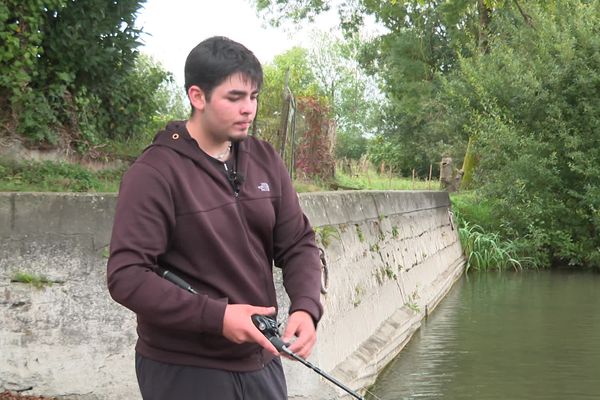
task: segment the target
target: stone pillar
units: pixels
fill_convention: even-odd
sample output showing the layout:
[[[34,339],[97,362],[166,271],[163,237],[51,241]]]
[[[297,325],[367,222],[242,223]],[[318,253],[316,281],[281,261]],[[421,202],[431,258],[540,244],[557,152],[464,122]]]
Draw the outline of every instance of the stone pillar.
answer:
[[[464,171],[455,169],[453,165],[453,160],[449,157],[443,157],[440,166],[440,182],[441,188],[449,192],[454,192],[458,190],[460,186],[461,179]]]

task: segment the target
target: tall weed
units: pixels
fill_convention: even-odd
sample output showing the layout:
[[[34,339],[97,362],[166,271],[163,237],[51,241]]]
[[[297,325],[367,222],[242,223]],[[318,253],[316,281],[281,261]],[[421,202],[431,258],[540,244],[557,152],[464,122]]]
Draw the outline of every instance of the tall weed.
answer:
[[[500,270],[512,269],[518,271],[524,268],[538,268],[539,265],[535,258],[526,256],[519,255],[519,245],[517,242],[502,238],[496,233],[490,232],[486,232],[480,225],[472,224],[465,220],[458,213],[457,217],[459,225],[459,237],[465,254],[467,258],[466,271],[473,269],[477,271]]]

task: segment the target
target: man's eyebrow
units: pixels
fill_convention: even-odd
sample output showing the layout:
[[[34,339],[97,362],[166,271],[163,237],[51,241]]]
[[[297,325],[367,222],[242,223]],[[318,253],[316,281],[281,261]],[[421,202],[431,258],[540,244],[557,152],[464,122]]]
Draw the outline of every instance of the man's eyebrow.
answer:
[[[240,96],[244,96],[248,94],[248,92],[244,90],[233,89],[229,91],[228,92],[229,95]],[[254,90],[249,94],[252,95],[256,95],[260,92],[258,90]]]

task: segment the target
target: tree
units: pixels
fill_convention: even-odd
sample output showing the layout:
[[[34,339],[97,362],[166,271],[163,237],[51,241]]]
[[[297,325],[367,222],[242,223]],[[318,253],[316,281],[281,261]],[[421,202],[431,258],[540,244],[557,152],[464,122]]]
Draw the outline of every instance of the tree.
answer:
[[[479,139],[474,143],[481,157],[476,180],[482,194],[493,202],[496,218],[494,229],[514,241],[523,254],[542,260],[541,264],[566,264],[576,266],[600,266],[600,212],[600,174],[596,166],[600,160],[600,106],[596,98],[600,85],[600,4],[596,2],[565,0],[555,7],[530,6],[531,21],[544,21],[536,24],[534,30],[529,24],[515,23],[514,17],[508,14],[498,15],[496,36],[489,41],[490,52],[462,59],[454,74],[445,77],[441,99],[448,107],[448,113],[457,115],[455,129],[467,130],[468,135]]]
[[[336,38],[332,32],[314,32],[311,41],[316,44],[309,52],[310,56],[309,61],[312,70],[329,103],[335,120],[336,136],[336,157],[343,158],[360,159],[367,149],[367,135],[373,135],[376,130],[375,112],[384,100],[378,93],[375,80],[364,72],[357,61],[362,43],[358,34],[344,40]]]
[[[273,62],[264,66],[264,84],[260,94],[257,122],[257,131],[258,135],[269,141],[277,148],[281,146],[280,139],[281,115],[284,108],[284,92],[286,84],[294,98],[303,97],[319,96],[321,91],[309,64],[309,56],[307,50],[300,47],[295,47],[279,55],[275,56]]]
[[[439,117],[444,114],[435,105],[440,86],[439,77],[449,73],[457,66],[459,57],[469,57],[476,52],[487,53],[489,37],[494,34],[492,14],[518,11],[525,20],[526,15],[517,0],[498,0],[349,0],[339,3],[341,25],[347,33],[358,32],[366,15],[372,15],[388,29],[387,33],[363,46],[359,60],[370,74],[378,74],[382,79],[382,90],[390,101],[380,115],[382,140],[373,144],[390,141],[391,145],[378,153],[402,148],[407,150],[391,158],[399,171],[409,172],[413,167],[422,172],[428,171],[430,163],[436,165],[443,153],[451,153],[457,158],[463,157],[468,139],[445,131]],[[299,1],[261,0],[256,2],[258,12],[276,24],[284,20],[298,22],[311,17],[330,8],[332,2],[320,0]]]
[[[137,49],[140,31],[134,27],[135,17],[144,0],[87,1],[61,0],[36,0],[28,1],[6,0],[0,6],[0,36],[3,40],[0,49],[0,66],[3,72],[0,82],[0,103],[6,106],[0,117],[9,130],[15,130],[29,140],[30,144],[71,146],[83,150],[89,145],[106,138],[127,138],[145,129],[151,116],[142,114],[151,111],[152,96],[168,75],[160,68],[152,68],[152,74],[140,80],[136,70]]]

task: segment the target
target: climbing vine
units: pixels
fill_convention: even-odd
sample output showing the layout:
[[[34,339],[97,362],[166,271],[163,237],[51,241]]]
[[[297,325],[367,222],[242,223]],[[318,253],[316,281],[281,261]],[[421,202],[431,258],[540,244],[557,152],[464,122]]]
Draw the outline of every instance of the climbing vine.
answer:
[[[334,124],[333,119],[329,117],[330,113],[330,108],[319,99],[314,97],[303,97],[298,100],[298,108],[305,118],[306,129],[299,147],[295,165],[297,174],[301,178],[315,179],[323,182],[332,181],[335,171],[335,162],[332,150],[332,132],[334,132]]]

